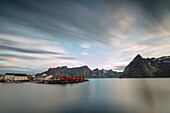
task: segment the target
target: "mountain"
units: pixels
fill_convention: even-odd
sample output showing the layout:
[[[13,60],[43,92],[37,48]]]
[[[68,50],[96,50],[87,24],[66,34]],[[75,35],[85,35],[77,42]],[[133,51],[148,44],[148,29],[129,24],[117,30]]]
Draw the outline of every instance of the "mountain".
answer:
[[[68,66],[63,66],[61,67],[54,68],[50,68],[45,72],[43,72],[43,74],[46,73],[45,74],[49,75],[64,76],[62,75],[69,76],[83,76],[87,77],[88,76],[92,76],[92,71],[86,66],[71,68],[66,67]]]
[[[93,75],[94,76],[99,77],[106,78],[106,76],[104,70],[100,70],[97,68],[93,70],[92,69]]]
[[[161,77],[170,77],[170,56],[166,56],[158,58],[142,58],[142,57],[139,53],[128,66],[126,66],[121,76],[121,77],[126,78],[144,78]]]
[[[109,70],[105,70],[105,74],[107,77],[108,78],[120,78],[120,77],[122,73],[123,72],[118,72],[114,71],[111,69]]]
[[[118,72],[111,70],[113,69],[107,70],[102,69],[100,70],[97,68],[91,71],[93,71],[93,76],[101,78],[119,78],[122,73],[123,72]]]
[[[37,74],[37,76],[39,76],[45,74],[49,75],[62,76],[64,75],[69,77],[72,76],[83,76],[89,78],[114,78],[119,77],[121,72],[117,72],[112,70],[103,70],[105,69],[100,70],[97,68],[93,70],[92,70],[86,66],[71,68],[66,67],[68,66],[61,66],[63,67],[50,68],[46,71],[42,73]]]

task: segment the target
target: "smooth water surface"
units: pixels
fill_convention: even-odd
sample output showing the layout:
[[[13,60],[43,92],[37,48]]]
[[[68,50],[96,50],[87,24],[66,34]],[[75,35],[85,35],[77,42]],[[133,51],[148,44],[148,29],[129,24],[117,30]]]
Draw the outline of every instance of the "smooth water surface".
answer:
[[[170,79],[164,79],[159,79],[92,79],[88,82],[81,83],[75,84],[70,84],[60,85],[58,84],[54,85],[46,84],[24,83],[23,84],[17,83],[0,83],[0,113],[170,113]]]

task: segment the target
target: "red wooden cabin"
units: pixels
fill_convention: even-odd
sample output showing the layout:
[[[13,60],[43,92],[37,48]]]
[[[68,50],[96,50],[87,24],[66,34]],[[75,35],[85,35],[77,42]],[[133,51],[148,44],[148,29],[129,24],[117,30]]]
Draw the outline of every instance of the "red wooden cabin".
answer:
[[[30,76],[28,76],[26,77],[30,80],[32,80],[34,79]]]
[[[69,79],[65,76],[63,76],[59,79],[63,81],[65,80],[67,80]]]
[[[28,79],[33,81],[33,78],[30,78]]]
[[[75,80],[79,80],[79,77],[76,77]]]
[[[74,80],[76,79],[72,76],[71,75],[70,80]]]
[[[80,80],[83,80],[83,77],[80,77]]]

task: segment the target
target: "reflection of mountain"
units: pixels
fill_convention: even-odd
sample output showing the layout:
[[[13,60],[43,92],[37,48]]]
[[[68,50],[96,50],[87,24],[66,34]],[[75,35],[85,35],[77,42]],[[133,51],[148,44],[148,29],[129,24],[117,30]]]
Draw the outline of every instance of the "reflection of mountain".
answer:
[[[140,57],[142,56],[138,54],[128,66],[127,65],[121,77],[130,78],[141,78],[158,77],[170,77],[170,56],[163,57],[157,58],[147,58],[147,59]]]
[[[90,69],[86,66],[79,67],[73,68],[69,68],[66,66],[62,66],[64,67],[50,68],[45,72],[41,73],[40,75],[45,73],[45,74],[49,75],[62,76],[64,75],[69,76],[83,76],[91,78],[115,78],[120,76],[121,72],[117,72],[112,70],[103,70],[105,69],[100,70],[96,68],[97,69],[92,70]]]

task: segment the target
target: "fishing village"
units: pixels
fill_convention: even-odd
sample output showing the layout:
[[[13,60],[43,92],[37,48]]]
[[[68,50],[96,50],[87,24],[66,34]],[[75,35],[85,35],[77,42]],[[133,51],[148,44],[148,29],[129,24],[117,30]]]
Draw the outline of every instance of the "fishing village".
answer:
[[[85,77],[84,79],[84,76],[75,76],[77,77],[69,76],[71,77],[63,76],[58,76],[43,74],[41,76],[33,75],[22,74],[16,73],[8,73],[4,74],[1,74],[0,78],[0,82],[9,83],[25,83],[29,82],[34,83],[49,84],[60,84],[75,83],[79,83],[83,82],[88,81]]]

